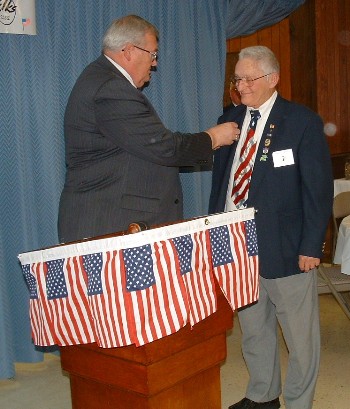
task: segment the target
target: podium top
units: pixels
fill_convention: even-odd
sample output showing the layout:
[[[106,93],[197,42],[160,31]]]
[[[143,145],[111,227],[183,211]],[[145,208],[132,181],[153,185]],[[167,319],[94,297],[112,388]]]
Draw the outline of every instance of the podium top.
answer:
[[[157,228],[147,230],[132,234],[121,235],[112,237],[94,239],[94,238],[74,243],[62,244],[49,248],[36,250],[19,254],[18,257],[22,265],[48,261],[77,256],[81,256],[97,252],[119,250],[141,246],[158,241],[166,240],[230,224],[254,219],[255,208],[248,208],[246,209],[214,214]]]

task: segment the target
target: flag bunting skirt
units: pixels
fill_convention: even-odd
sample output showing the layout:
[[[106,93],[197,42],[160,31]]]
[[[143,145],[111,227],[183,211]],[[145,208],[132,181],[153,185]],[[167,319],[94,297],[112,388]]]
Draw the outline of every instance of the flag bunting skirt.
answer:
[[[233,310],[257,301],[259,291],[258,250],[253,207],[242,210],[217,214],[131,234],[83,241],[20,254],[19,258],[30,295],[29,313],[34,344],[40,346],[57,345],[61,346],[94,343],[103,348],[121,347],[133,344],[140,346],[177,332],[188,323],[192,326],[214,313],[217,308],[217,297],[214,280],[216,280]]]

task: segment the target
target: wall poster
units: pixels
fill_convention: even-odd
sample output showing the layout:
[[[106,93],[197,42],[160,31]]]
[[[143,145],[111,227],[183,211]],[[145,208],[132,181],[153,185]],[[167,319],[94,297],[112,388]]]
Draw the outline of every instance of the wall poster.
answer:
[[[36,0],[0,0],[0,33],[11,34],[17,34],[36,35],[35,1]]]

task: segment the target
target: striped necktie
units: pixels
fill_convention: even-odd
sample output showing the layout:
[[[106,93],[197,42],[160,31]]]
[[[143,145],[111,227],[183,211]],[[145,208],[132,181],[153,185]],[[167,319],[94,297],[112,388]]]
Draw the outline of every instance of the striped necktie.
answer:
[[[251,118],[248,128],[247,136],[242,146],[240,153],[239,164],[234,176],[234,180],[232,192],[232,197],[233,201],[237,208],[245,207],[243,206],[248,197],[250,183],[254,161],[254,156],[256,148],[256,140],[255,142],[254,137],[257,121],[261,116],[259,110],[250,110]]]

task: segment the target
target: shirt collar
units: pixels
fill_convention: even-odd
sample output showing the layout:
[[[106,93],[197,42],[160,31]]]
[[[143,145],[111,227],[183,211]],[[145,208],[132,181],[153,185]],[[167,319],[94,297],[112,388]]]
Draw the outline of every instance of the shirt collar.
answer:
[[[250,113],[251,110],[259,110],[260,114],[262,117],[266,115],[268,113],[270,113],[272,107],[276,99],[278,94],[276,90],[274,92],[269,99],[262,104],[259,108],[253,108],[248,106],[247,113]]]
[[[108,56],[104,54],[105,57],[121,72],[135,88],[137,88],[133,81],[131,77],[126,70],[109,57]]]

